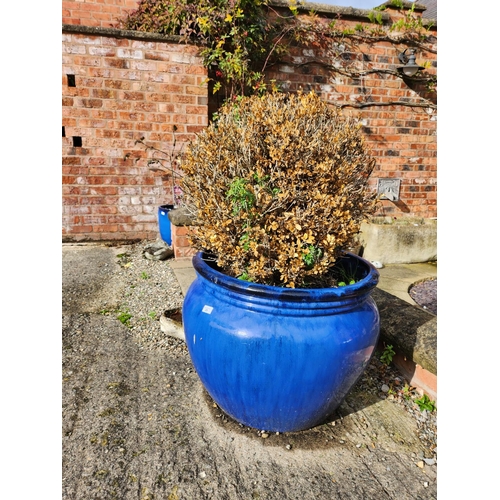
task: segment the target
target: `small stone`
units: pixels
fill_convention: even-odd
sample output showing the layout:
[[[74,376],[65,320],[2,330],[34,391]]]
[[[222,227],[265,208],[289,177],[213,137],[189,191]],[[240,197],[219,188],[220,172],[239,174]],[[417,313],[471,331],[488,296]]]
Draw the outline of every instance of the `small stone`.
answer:
[[[154,243],[146,246],[143,253],[146,258],[150,260],[164,260],[174,255],[174,250],[170,247],[165,244],[166,243],[160,242],[162,243]]]
[[[292,445],[288,444],[286,446],[287,451],[288,449],[289,451],[292,447]]]
[[[380,269],[384,267],[382,263],[379,261],[371,261],[372,264],[375,268]]]
[[[390,388],[387,384],[383,384],[381,388],[381,390],[385,393],[387,393],[388,392]]]
[[[171,223],[176,226],[189,226],[194,224],[196,219],[193,214],[196,210],[191,207],[183,207],[185,206],[173,209],[168,212],[168,217]]]
[[[265,439],[269,437],[269,434],[267,433],[262,433],[261,436],[264,440]]]
[[[202,479],[206,478],[206,472],[203,471],[199,473],[199,477]]]
[[[424,458],[423,460],[426,464],[430,466],[435,465],[436,461],[436,460],[432,458],[433,459]]]
[[[429,485],[429,481],[428,483],[427,481],[423,483],[423,485],[426,489]]]
[[[417,462],[417,464],[416,464],[418,467],[423,469],[424,467],[424,463],[421,459],[421,461]]]

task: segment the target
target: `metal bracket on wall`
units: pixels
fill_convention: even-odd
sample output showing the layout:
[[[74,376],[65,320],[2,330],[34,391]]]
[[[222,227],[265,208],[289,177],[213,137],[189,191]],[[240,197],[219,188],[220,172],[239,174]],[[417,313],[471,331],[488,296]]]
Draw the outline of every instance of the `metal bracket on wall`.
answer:
[[[399,179],[378,179],[377,192],[381,200],[399,201],[399,196],[401,180]]]

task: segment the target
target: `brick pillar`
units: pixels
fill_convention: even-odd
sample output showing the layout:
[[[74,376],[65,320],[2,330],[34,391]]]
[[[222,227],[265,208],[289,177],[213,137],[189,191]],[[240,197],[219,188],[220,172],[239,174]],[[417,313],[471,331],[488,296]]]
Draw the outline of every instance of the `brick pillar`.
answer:
[[[171,223],[172,235],[172,246],[174,250],[174,256],[176,259],[180,258],[191,257],[195,255],[197,251],[191,247],[188,236],[193,227],[189,226],[177,226]]]

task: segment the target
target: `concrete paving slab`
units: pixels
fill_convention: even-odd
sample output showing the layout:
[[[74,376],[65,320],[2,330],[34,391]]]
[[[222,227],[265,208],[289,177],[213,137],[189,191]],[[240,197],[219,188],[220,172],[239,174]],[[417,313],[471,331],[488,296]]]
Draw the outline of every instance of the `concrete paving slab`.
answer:
[[[383,268],[379,269],[380,277],[378,288],[391,294],[413,305],[417,305],[408,293],[411,285],[426,279],[437,277],[437,263],[417,263],[415,264],[397,264],[384,266]]]
[[[184,258],[174,259],[169,261],[170,265],[173,270],[181,288],[183,295],[185,296],[189,287],[196,277],[196,273],[193,267],[192,262],[192,257]]]

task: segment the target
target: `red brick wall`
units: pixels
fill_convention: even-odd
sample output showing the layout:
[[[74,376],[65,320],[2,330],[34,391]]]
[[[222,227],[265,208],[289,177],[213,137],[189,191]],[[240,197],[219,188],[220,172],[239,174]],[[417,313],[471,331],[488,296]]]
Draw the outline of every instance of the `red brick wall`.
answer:
[[[63,0],[62,5],[62,23],[65,24],[109,28],[115,26],[118,18],[120,18],[127,12],[136,8],[139,1],[135,0]]]
[[[140,239],[154,239],[158,238],[157,211],[159,205],[173,203],[170,179],[153,174],[147,164],[147,153],[135,141],[143,136],[147,143],[161,149],[170,149],[173,140],[172,129],[176,125],[178,144],[189,140],[208,124],[207,109],[206,72],[194,46],[153,40],[128,39],[92,34],[67,32],[63,33],[62,91],[63,159],[63,224],[62,233],[65,241]]]
[[[371,185],[375,190],[379,179],[401,179],[399,202],[381,201],[379,214],[401,217],[412,216],[428,218],[437,216],[437,115],[436,110],[429,107],[414,107],[399,105],[381,105],[393,101],[404,101],[410,104],[420,104],[426,101],[422,98],[429,97],[436,103],[435,95],[428,92],[421,83],[403,79],[394,75],[373,73],[354,80],[318,64],[309,64],[315,60],[325,59],[321,50],[311,46],[294,46],[288,62],[272,68],[266,72],[267,77],[280,83],[284,90],[315,90],[329,103],[344,106],[344,113],[359,117],[362,121],[368,144],[377,163],[371,178]],[[345,55],[351,58],[351,63],[361,70],[392,70],[401,65],[398,56],[408,45],[386,42],[360,44],[357,50]],[[437,54],[418,49],[416,61],[421,64],[426,60],[433,65],[424,72],[436,75]],[[348,18],[341,21],[344,28],[353,28],[358,24],[371,24],[365,19]],[[388,8],[385,12],[393,21],[402,17],[398,9]],[[356,104],[371,102],[374,106],[358,109],[347,104]],[[324,17],[323,22],[329,22],[332,18]],[[328,58],[327,63],[332,64],[336,61]],[[432,32],[437,38],[437,30]]]
[[[63,55],[62,78],[63,100],[63,240],[68,241],[126,239],[154,239],[158,237],[157,209],[160,204],[173,203],[169,179],[155,175],[149,170],[143,149],[134,142],[141,137],[161,150],[171,147],[173,124],[178,127],[178,141],[188,141],[207,124],[209,95],[204,81],[206,74],[196,48],[145,34],[134,37],[109,28],[127,11],[136,7],[137,0],[63,1]],[[280,83],[285,90],[314,89],[328,102],[341,105],[371,102],[376,105],[360,109],[346,105],[343,111],[362,118],[368,144],[378,163],[371,180],[374,190],[379,179],[390,178],[401,180],[400,201],[382,201],[380,215],[435,217],[437,192],[437,156],[436,113],[434,109],[398,105],[378,106],[393,100],[422,103],[423,89],[394,75],[370,74],[356,80],[334,73],[317,64],[306,64],[321,53],[313,47],[297,46],[287,63],[269,69],[266,74]],[[407,45],[393,45],[387,41],[359,47],[365,55],[364,69],[393,69],[401,64],[397,56]],[[437,54],[417,51],[417,62],[430,61],[434,65],[425,72],[436,73]],[[368,24],[367,18],[347,17],[342,23],[353,26],[360,22]],[[394,20],[400,16],[398,9],[387,9]],[[68,75],[74,75],[74,86],[69,86]],[[327,23],[332,15],[321,13]]]
[[[195,230],[195,227],[180,226],[176,226],[172,225],[172,246],[174,250],[174,258],[181,258],[192,257],[197,252],[191,247],[189,237],[191,231]]]

